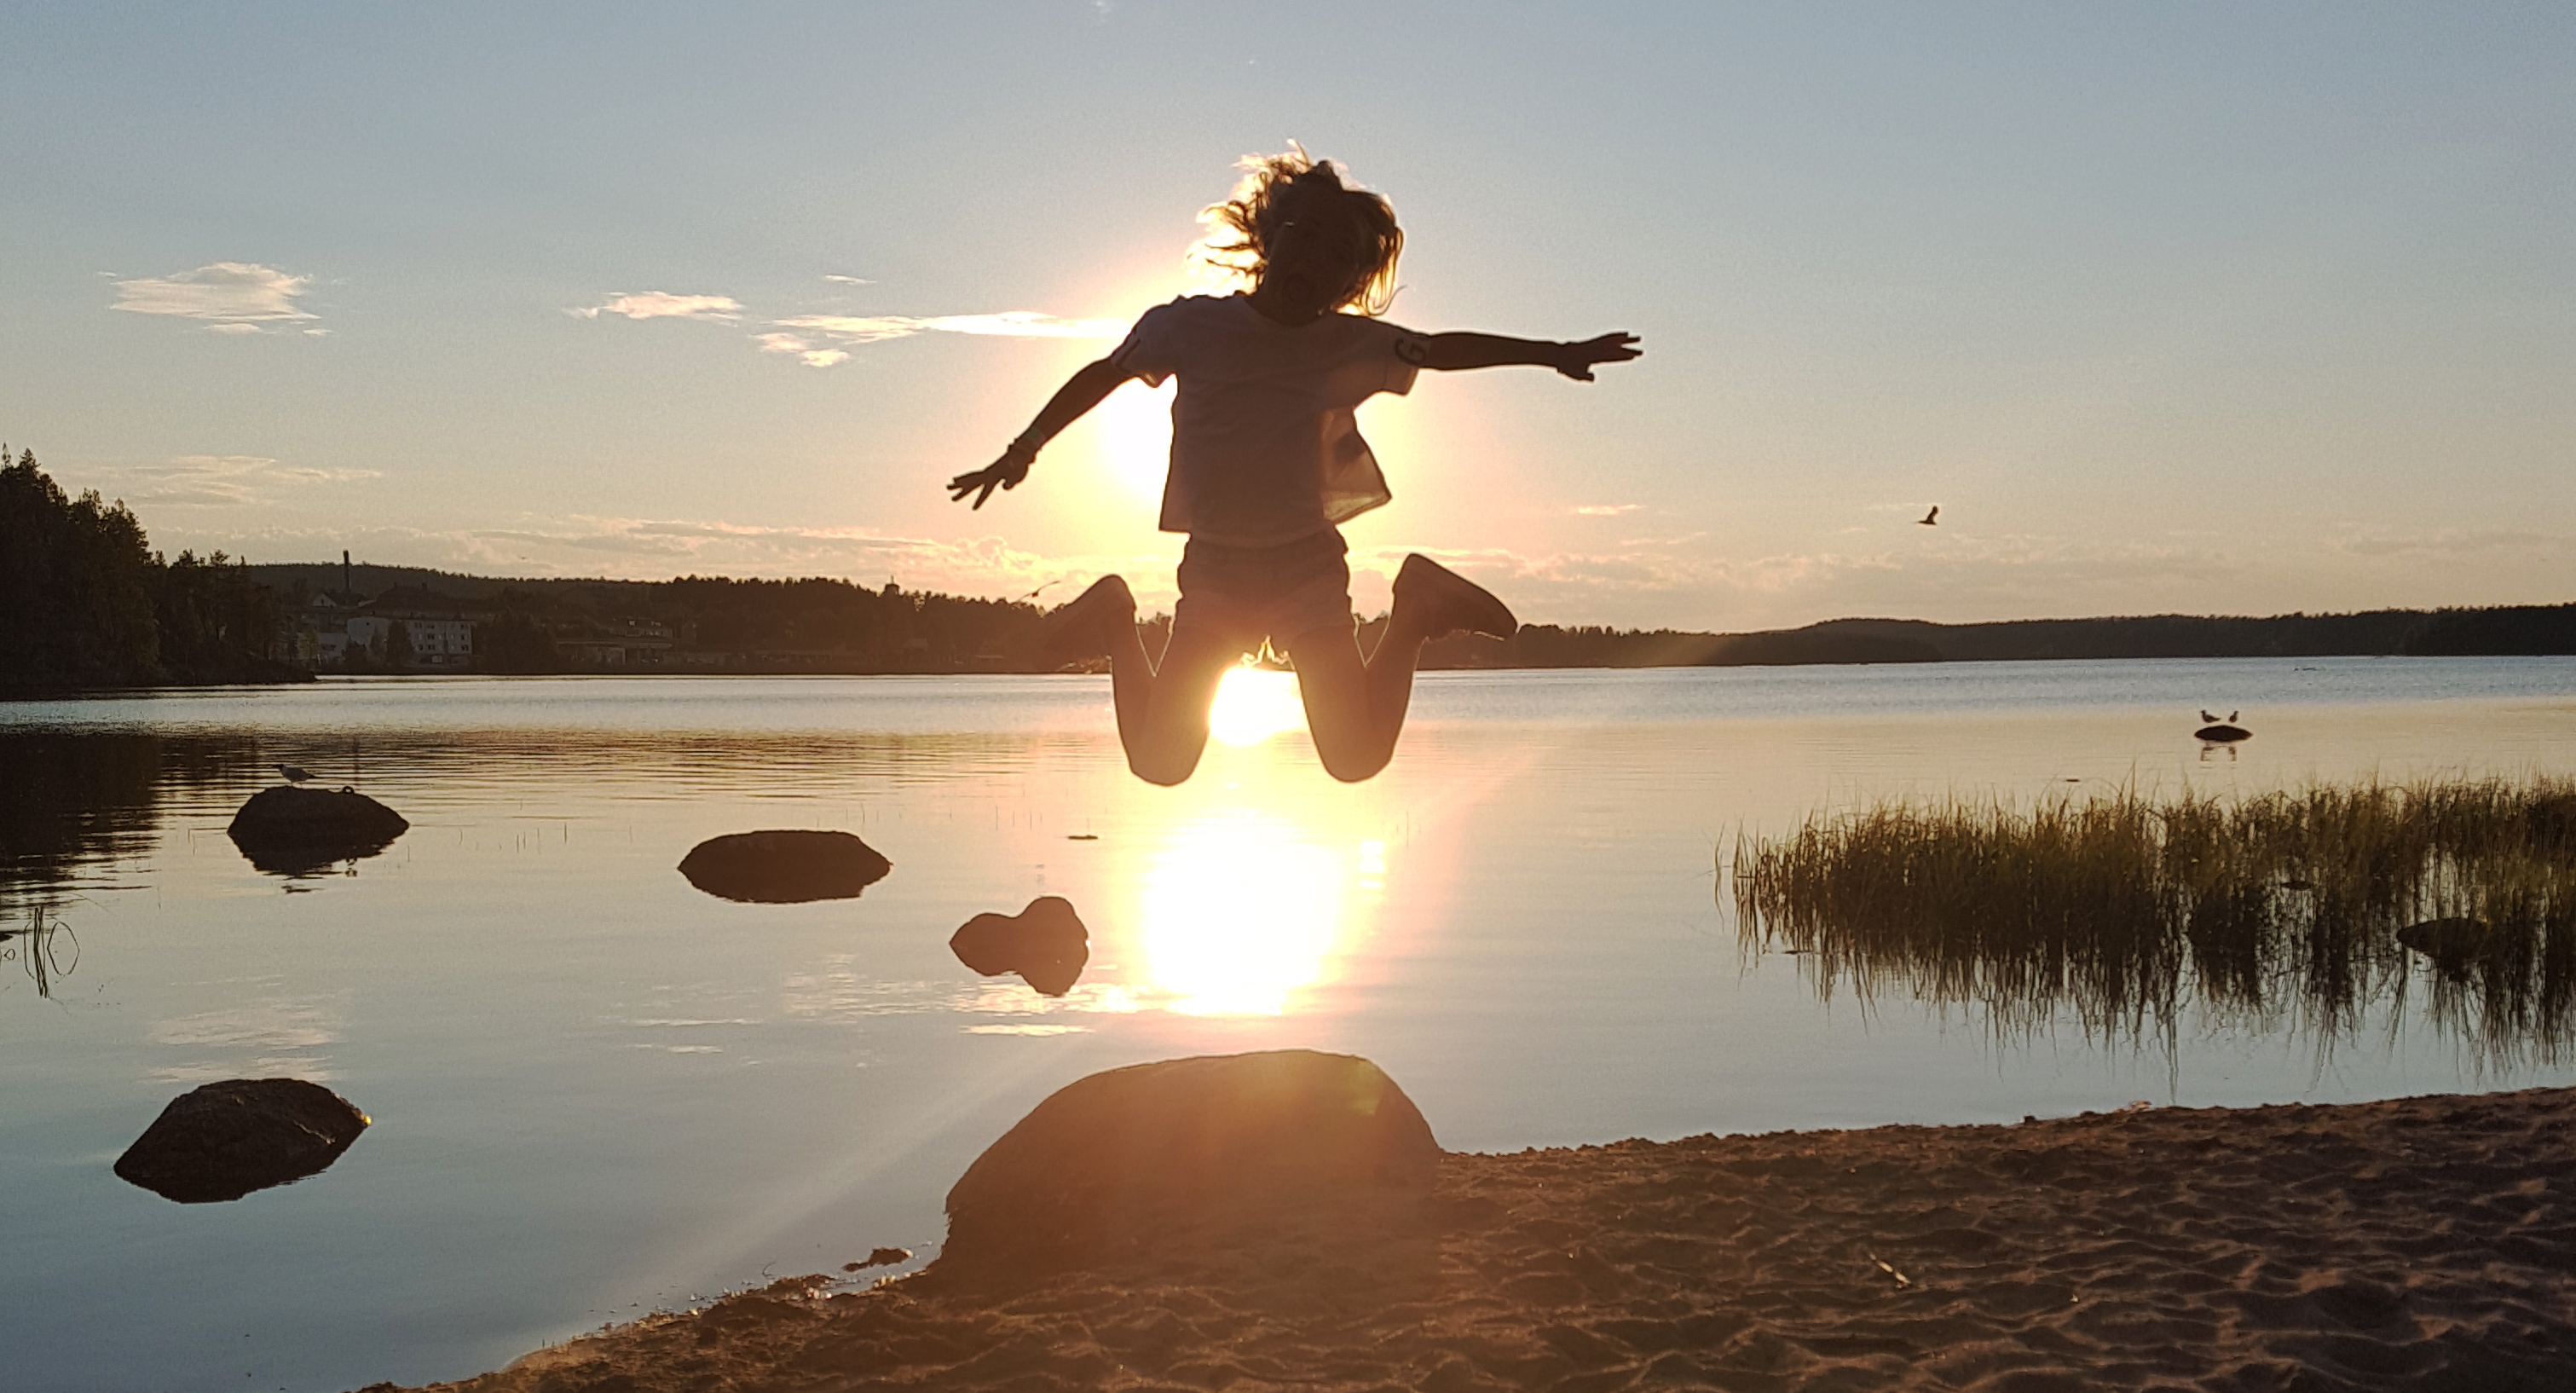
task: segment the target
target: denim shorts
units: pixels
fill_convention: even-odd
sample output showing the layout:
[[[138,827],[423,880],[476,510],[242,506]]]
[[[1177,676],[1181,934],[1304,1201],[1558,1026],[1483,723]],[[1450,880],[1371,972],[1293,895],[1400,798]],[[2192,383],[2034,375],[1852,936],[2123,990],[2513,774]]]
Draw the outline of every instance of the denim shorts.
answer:
[[[1268,638],[1281,647],[1309,633],[1328,628],[1347,635],[1353,630],[1346,542],[1336,528],[1272,547],[1242,547],[1190,538],[1177,571],[1180,596],[1174,611],[1174,637],[1186,632],[1238,642],[1250,653]]]

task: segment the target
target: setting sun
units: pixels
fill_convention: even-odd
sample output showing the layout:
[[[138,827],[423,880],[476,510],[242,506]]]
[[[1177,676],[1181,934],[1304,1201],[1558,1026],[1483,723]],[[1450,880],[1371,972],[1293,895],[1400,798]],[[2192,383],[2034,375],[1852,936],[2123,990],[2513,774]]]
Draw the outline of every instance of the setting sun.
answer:
[[[1210,735],[1221,743],[1237,746],[1254,745],[1277,734],[1302,727],[1304,718],[1301,696],[1294,673],[1255,667],[1249,661],[1225,673],[1210,713]]]

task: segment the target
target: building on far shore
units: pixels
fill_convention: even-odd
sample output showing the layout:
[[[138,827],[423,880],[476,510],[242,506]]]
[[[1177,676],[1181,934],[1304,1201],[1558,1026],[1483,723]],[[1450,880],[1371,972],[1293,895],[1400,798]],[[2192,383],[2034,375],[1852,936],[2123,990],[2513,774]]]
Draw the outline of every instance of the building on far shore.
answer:
[[[371,598],[340,590],[322,590],[309,596],[299,614],[291,616],[282,647],[292,661],[324,671],[372,670],[462,672],[473,667],[475,627],[482,616],[462,609],[454,599],[417,586],[397,586]]]

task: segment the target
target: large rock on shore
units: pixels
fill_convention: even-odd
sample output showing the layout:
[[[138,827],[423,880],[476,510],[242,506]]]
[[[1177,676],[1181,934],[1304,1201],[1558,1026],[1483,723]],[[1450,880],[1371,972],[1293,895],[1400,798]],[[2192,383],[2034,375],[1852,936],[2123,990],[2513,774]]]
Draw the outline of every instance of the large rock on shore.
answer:
[[[1161,1245],[1206,1240],[1209,1233],[1264,1224],[1289,1209],[1308,1224],[1361,1219],[1426,1195],[1442,1153],[1419,1109],[1376,1064],[1353,1056],[1288,1050],[1149,1063],[1090,1075],[1052,1094],[977,1159],[946,1197],[950,1229],[939,1263],[946,1270],[1041,1272],[1124,1258]]]
[[[855,897],[890,871],[891,862],[852,833],[823,830],[767,830],[718,836],[696,845],[678,866],[681,873],[699,890],[728,900],[756,903],[794,903]]]
[[[981,914],[967,921],[948,942],[962,964],[985,977],[1016,973],[1035,990],[1050,997],[1063,997],[1078,980],[1088,960],[1088,931],[1068,901],[1058,896],[1037,897],[1019,915]]]
[[[327,1168],[359,1137],[371,1119],[330,1090],[301,1079],[271,1078],[212,1082],[173,1099],[145,1132],[113,1165],[117,1176],[180,1203],[229,1202],[254,1191],[295,1181]]]
[[[228,835],[256,868],[274,874],[294,875],[314,872],[337,862],[378,854],[409,828],[407,820],[379,801],[348,789],[330,790],[293,786],[277,786],[260,790],[237,811],[227,828]]]

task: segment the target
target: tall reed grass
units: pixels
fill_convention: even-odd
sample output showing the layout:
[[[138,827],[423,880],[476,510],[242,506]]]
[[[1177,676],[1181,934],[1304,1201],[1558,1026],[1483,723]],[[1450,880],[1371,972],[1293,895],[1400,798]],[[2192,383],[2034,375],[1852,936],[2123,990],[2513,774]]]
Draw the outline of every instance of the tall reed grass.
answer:
[[[1779,946],[1806,955],[1822,992],[1846,983],[1863,997],[1901,986],[1938,1005],[1977,1005],[2000,1033],[2029,1032],[2072,1009],[2089,1035],[2172,1037],[2185,1008],[2196,1002],[2231,1023],[2301,1026],[2329,1042],[2351,1031],[2375,1005],[2426,990],[2430,1016],[2493,1061],[2558,1058],[2576,1042],[2576,780],[2457,780],[2331,787],[2232,799],[2190,793],[2160,801],[2133,790],[2019,806],[1996,802],[1901,803],[1814,817],[1783,839],[1736,838],[1730,876],[1748,955]],[[2399,944],[2401,927],[2455,920],[2438,934],[2439,960]]]

